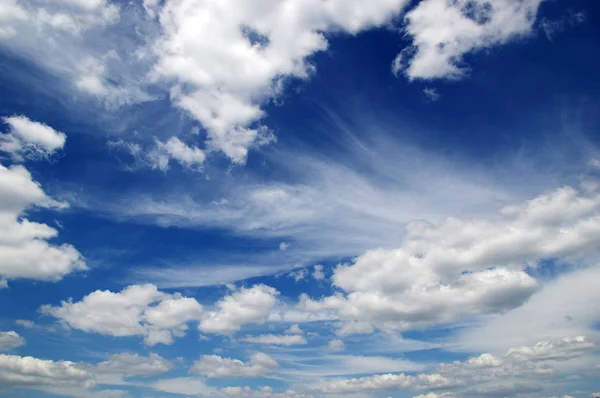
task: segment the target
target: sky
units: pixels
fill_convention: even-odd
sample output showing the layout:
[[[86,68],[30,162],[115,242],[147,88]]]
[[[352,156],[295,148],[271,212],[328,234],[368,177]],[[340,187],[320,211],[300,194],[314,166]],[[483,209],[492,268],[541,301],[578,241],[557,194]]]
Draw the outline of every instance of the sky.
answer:
[[[149,398],[153,397],[272,398],[460,398],[464,397],[589,398],[600,397],[600,73],[600,3],[588,0],[2,0],[0,8],[0,395],[15,397]]]

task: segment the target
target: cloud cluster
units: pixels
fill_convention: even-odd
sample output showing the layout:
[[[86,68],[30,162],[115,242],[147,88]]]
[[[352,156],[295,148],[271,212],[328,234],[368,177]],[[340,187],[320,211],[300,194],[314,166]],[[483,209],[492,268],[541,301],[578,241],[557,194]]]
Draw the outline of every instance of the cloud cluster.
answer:
[[[437,226],[421,221],[409,223],[402,248],[391,250],[371,250],[355,259],[353,263],[336,267],[332,280],[344,292],[315,301],[304,294],[299,303],[300,308],[309,312],[336,311],[343,320],[354,320],[376,325],[380,328],[403,330],[435,324],[453,322],[467,316],[504,312],[519,307],[538,289],[539,283],[524,270],[528,267],[536,268],[540,260],[553,259],[582,263],[597,259],[600,236],[600,196],[595,187],[574,188],[564,187],[519,205],[508,206],[502,209],[502,217],[497,219],[448,219]]]
[[[242,325],[251,323],[258,324],[262,324],[266,322],[271,311],[277,302],[277,297],[280,293],[275,289],[260,283],[250,288],[242,288],[225,297],[216,303],[217,310],[207,312],[205,316],[200,323],[199,328],[201,332],[228,335],[240,330]]]
[[[203,307],[195,299],[184,297],[179,294],[169,294],[159,291],[156,286],[149,284],[144,285],[132,285],[117,293],[98,290],[84,297],[81,301],[75,302],[71,300],[61,302],[60,306],[43,305],[40,310],[43,314],[55,317],[69,327],[80,330],[115,336],[143,336],[146,345],[165,344],[172,344],[174,337],[183,337],[188,327],[186,323],[200,320],[203,314]]]
[[[224,152],[233,162],[244,163],[249,148],[269,142],[272,138],[270,131],[258,123],[265,114],[261,106],[264,102],[279,95],[287,78],[307,78],[314,68],[307,60],[310,56],[328,47],[326,34],[332,32],[355,34],[366,29],[384,25],[401,12],[409,1],[403,0],[378,0],[371,2],[337,0],[325,2],[296,0],[284,2],[273,0],[262,1],[259,5],[251,5],[242,0],[232,0],[215,3],[203,0],[171,0],[159,10],[159,20],[164,33],[155,46],[158,60],[154,68],[154,76],[174,83],[171,93],[172,101],[201,123],[208,133],[208,147]],[[209,37],[203,32],[212,32]]]

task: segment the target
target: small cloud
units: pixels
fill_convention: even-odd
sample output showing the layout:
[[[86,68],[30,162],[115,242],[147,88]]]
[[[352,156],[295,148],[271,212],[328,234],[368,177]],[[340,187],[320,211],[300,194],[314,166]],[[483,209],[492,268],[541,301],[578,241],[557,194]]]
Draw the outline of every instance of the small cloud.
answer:
[[[29,329],[33,328],[36,326],[34,322],[30,320],[19,319],[15,321],[15,324]]]
[[[303,334],[303,330],[298,326],[300,325],[294,324],[284,333],[289,334]]]
[[[325,275],[323,271],[323,266],[321,265],[315,265],[314,267],[313,278],[316,280],[323,280],[325,277]]]
[[[438,101],[441,97],[441,96],[437,91],[436,89],[432,88],[426,88],[422,90],[427,99],[433,102]]]
[[[298,282],[305,279],[307,275],[307,271],[306,269],[302,269],[297,271],[296,271],[289,274],[290,277],[294,278],[295,281]]]
[[[342,340],[336,339],[335,340],[331,340],[328,344],[328,348],[330,351],[337,352],[343,351],[345,349],[345,345]]]
[[[290,244],[285,242],[281,242],[279,245],[279,250],[281,251],[285,251],[289,248]]]
[[[569,10],[567,15],[555,20],[551,20],[546,18],[541,19],[540,26],[549,41],[553,41],[555,37],[564,31],[569,27],[575,26],[581,24],[586,21],[586,14],[581,11],[577,11]]]
[[[0,279],[0,289],[7,289],[8,287],[8,281],[5,279]]]

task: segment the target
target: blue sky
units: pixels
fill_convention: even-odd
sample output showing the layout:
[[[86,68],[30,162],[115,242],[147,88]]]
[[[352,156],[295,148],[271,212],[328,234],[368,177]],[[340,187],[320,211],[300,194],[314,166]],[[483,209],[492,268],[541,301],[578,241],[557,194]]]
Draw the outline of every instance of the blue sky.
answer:
[[[31,397],[245,397],[249,398],[360,397],[594,397],[600,395],[600,315],[596,304],[600,298],[600,151],[600,103],[598,5],[594,1],[532,0],[328,0],[221,0],[7,0],[0,4],[0,379],[0,395]]]

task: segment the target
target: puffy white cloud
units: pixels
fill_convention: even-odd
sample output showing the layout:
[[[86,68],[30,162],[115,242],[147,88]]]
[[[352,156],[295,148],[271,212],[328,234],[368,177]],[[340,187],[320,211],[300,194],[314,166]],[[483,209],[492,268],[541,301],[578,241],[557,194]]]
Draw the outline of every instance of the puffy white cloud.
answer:
[[[145,343],[149,345],[161,344],[172,344],[174,336],[179,337],[184,335],[187,329],[187,323],[201,318],[203,314],[203,308],[195,299],[184,297],[179,294],[167,294],[158,290],[156,286],[150,284],[130,286],[118,293],[98,290],[87,295],[80,301],[74,302],[70,299],[66,301],[62,301],[60,306],[45,305],[41,307],[42,313],[55,317],[65,324],[72,328],[85,331],[115,336],[144,336]]]
[[[190,372],[202,375],[211,378],[246,377],[261,377],[271,372],[279,366],[277,362],[267,355],[260,352],[251,355],[248,361],[244,362],[238,359],[224,358],[214,355],[203,355],[200,360],[194,362]]]
[[[166,3],[158,13],[164,35],[154,48],[158,58],[154,71],[155,77],[175,82],[170,96],[176,104],[202,123],[208,133],[208,145],[223,152],[235,162],[244,162],[249,148],[272,140],[269,130],[256,124],[264,115],[261,104],[279,94],[287,77],[306,78],[314,67],[307,62],[307,57],[326,49],[328,44],[325,34],[333,31],[354,34],[368,28],[386,24],[405,7],[407,0],[377,0],[368,4],[361,1],[336,0],[327,2],[295,0],[286,2],[267,0],[252,5],[242,0],[214,2],[203,0],[173,0]],[[203,33],[211,31],[210,37]]]
[[[96,365],[95,372],[102,373],[116,374],[125,377],[147,377],[163,373],[170,371],[174,367],[173,363],[154,353],[151,353],[146,357],[131,353],[113,354],[106,360]]]
[[[463,56],[468,53],[492,47],[530,34],[536,19],[537,10],[543,0],[423,0],[406,15],[406,33],[413,37],[413,47],[403,50],[394,61],[393,70],[396,74],[403,72],[411,79],[459,78],[465,75],[467,69],[463,62]]]
[[[34,387],[70,385],[90,387],[95,385],[91,374],[74,363],[67,361],[60,361],[44,360],[32,357],[24,357],[13,355],[8,355],[0,354],[0,386],[11,386]]]
[[[240,339],[241,341],[258,344],[269,345],[289,346],[296,345],[303,345],[308,344],[306,340],[303,336],[299,335],[285,335],[263,334],[264,335],[250,336],[246,336]]]
[[[345,348],[345,346],[342,340],[336,339],[329,341],[328,345],[328,349],[331,351],[338,352],[343,351]]]
[[[58,235],[58,231],[48,225],[30,221],[24,217],[25,211],[31,207],[46,208],[64,208],[68,204],[56,201],[46,195],[39,184],[33,180],[31,175],[24,167],[17,165],[7,168],[0,164],[0,277],[7,279],[24,278],[47,281],[57,281],[70,273],[87,269],[83,257],[73,246],[68,244],[52,245],[46,240],[54,238]]]
[[[24,116],[12,116],[1,119],[9,126],[9,132],[0,135],[0,151],[6,152],[12,155],[15,159],[20,160],[24,157],[48,157],[58,150],[63,148],[66,141],[66,135],[42,123],[33,121]]]
[[[24,338],[20,336],[17,332],[13,331],[9,331],[7,332],[0,332],[0,352],[10,351],[15,348],[22,346],[26,343]]]
[[[323,393],[330,394],[361,393],[368,392],[391,391],[405,389],[419,390],[428,389],[438,389],[455,387],[461,385],[460,381],[448,379],[439,374],[420,374],[415,376],[407,375],[403,374],[387,374],[365,377],[339,380],[327,381],[320,387],[319,391]]]
[[[279,293],[276,289],[262,284],[258,284],[250,288],[242,288],[225,297],[215,304],[218,310],[207,312],[200,323],[199,328],[202,332],[220,334],[230,334],[241,329],[244,324],[254,323],[255,324],[263,324],[267,319],[272,309],[277,302],[277,297]]]
[[[333,283],[345,292],[315,301],[303,294],[299,307],[310,312],[334,311],[344,320],[354,320],[374,324],[383,329],[404,329],[454,321],[467,316],[491,313],[501,313],[521,306],[539,287],[538,282],[523,270],[526,266],[536,267],[539,261],[546,259],[560,259],[571,262],[588,263],[598,257],[598,243],[600,239],[600,196],[594,188],[577,189],[570,187],[564,187],[519,205],[505,207],[499,219],[465,219],[451,218],[436,226],[423,222],[413,222],[408,225],[402,248],[394,250],[371,250],[355,259],[352,264],[341,264],[334,270]]]

